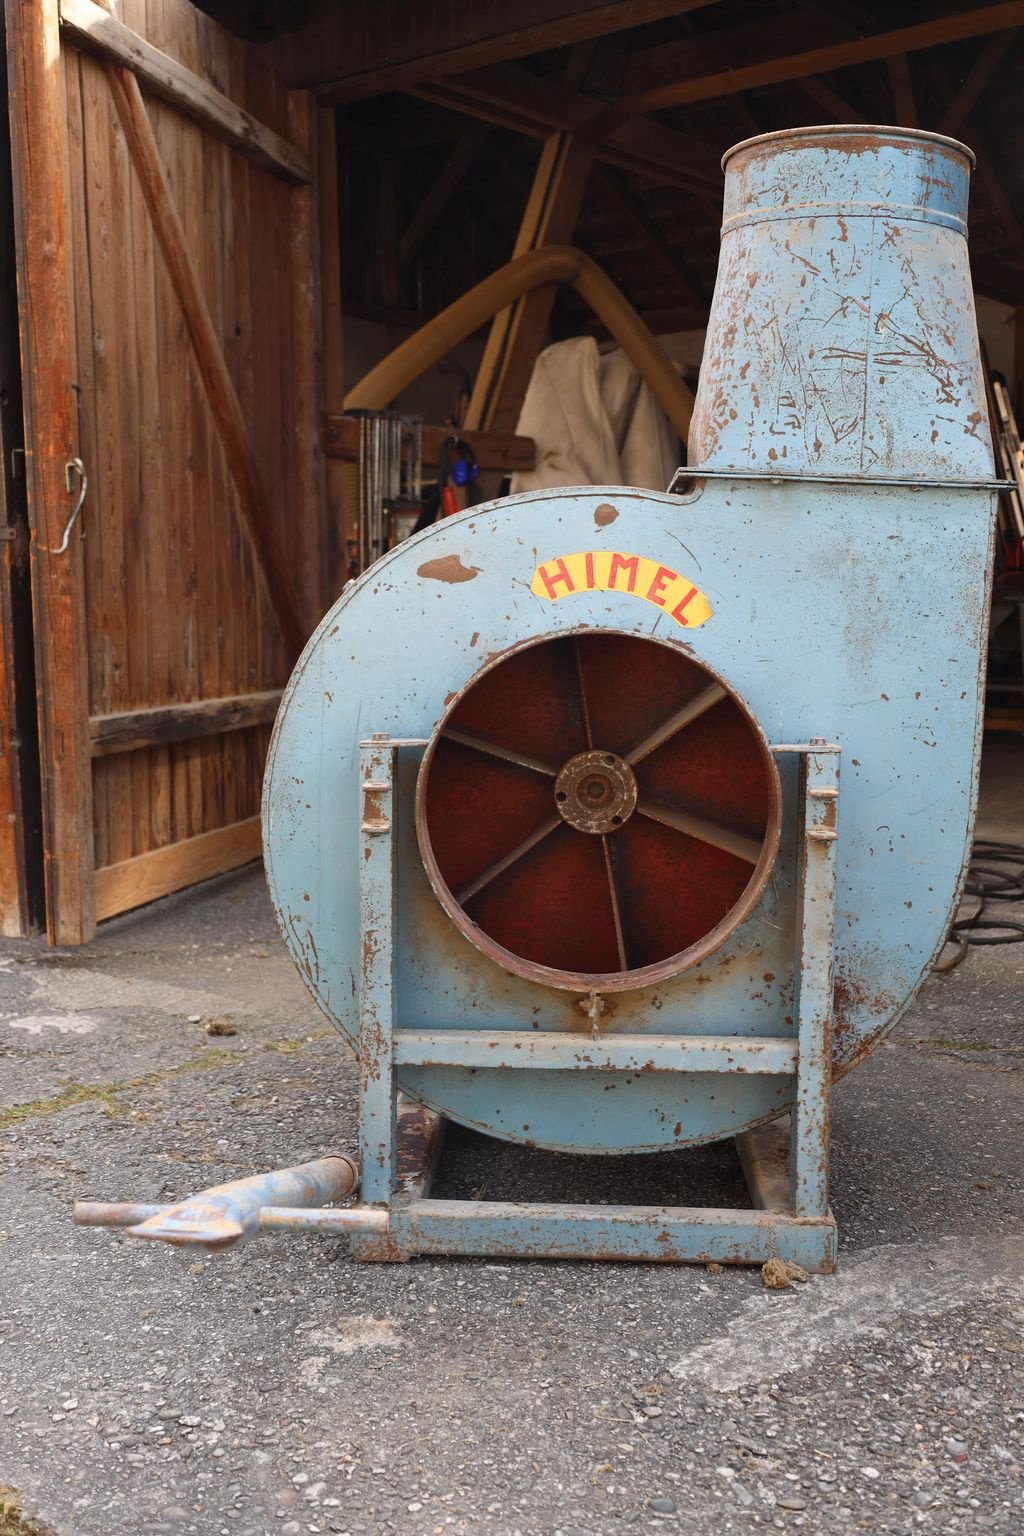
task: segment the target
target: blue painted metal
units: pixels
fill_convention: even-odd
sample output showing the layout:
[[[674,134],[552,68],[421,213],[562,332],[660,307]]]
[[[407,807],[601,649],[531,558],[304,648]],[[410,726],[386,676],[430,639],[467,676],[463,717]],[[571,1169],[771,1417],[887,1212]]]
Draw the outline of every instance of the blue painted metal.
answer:
[[[873,478],[922,478],[953,482],[990,481],[994,469],[965,235],[972,152],[956,141],[907,129],[811,128],[764,136],[738,145],[725,156],[726,183],[720,264],[690,439],[689,463],[719,470],[797,475],[830,473]]]
[[[551,1258],[661,1262],[706,1262],[760,1264],[773,1257],[790,1260],[811,1271],[831,1271],[835,1261],[835,1229],[829,1223],[803,1220],[785,1212],[722,1209],[551,1204],[505,1204],[497,1202],[425,1200],[394,1210],[391,1227],[396,1243],[407,1253],[449,1255],[455,1253],[500,1258]]]
[[[837,855],[836,999],[833,1050],[840,1072],[861,1057],[893,1025],[943,941],[955,903],[973,815],[980,720],[979,660],[984,640],[992,498],[984,491],[933,489],[925,493],[872,484],[817,489],[736,479],[707,481],[683,499],[626,490],[553,491],[467,512],[401,546],[346,592],[308,648],[288,688],[272,745],[265,799],[265,851],[271,891],[288,945],[322,1010],[354,1043],[363,947],[356,899],[361,801],[357,740],[374,730],[416,739],[429,735],[450,694],[513,639],[592,628],[665,635],[665,615],[623,592],[581,592],[550,605],[533,597],[528,588],[538,557],[576,549],[641,549],[691,570],[711,599],[715,615],[684,643],[740,691],[774,743],[801,741],[814,731],[844,745],[843,844]],[[504,1137],[572,1150],[652,1150],[727,1136],[789,1107],[787,1082],[740,1073],[712,1102],[691,1075],[639,1074],[610,1093],[585,1072],[556,1083],[551,1075],[411,1067],[401,1072],[403,1087],[452,1117]],[[529,1019],[541,1030],[578,1035],[590,1028],[576,997],[507,974],[477,953],[442,912],[420,868],[412,811],[419,747],[398,750],[395,837],[400,880],[392,978],[401,1024],[411,1029],[517,1030]],[[713,957],[665,983],[616,996],[616,1032],[664,1035],[792,1035],[794,1014],[797,764],[780,756],[785,822],[779,857],[758,909]],[[477,572],[455,585],[417,575],[419,565],[450,556]],[[594,522],[598,508],[611,504],[619,514],[608,528]]]
[[[295,1169],[207,1192],[180,1207],[83,1207],[82,1223],[133,1224],[134,1235],[226,1246],[260,1229],[351,1231],[356,1257],[393,1259],[423,1253],[762,1262],[773,1255],[829,1270],[837,1236],[827,1201],[831,1080],[859,1060],[900,1017],[942,943],[962,885],[975,806],[994,485],[964,240],[969,150],[931,134],[844,129],[799,131],[742,144],[728,156],[722,258],[682,496],[653,496],[626,489],[548,492],[471,510],[399,546],[346,592],[310,642],[290,683],[273,738],[264,801],[266,867],[283,932],[316,1000],[359,1052],[362,1203],[353,1211],[292,1209],[324,1200],[328,1175]],[[448,705],[477,673],[530,640],[603,631],[657,639],[690,654],[744,698],[779,763],[783,828],[769,881],[720,948],[634,987],[623,971],[607,996],[504,967],[473,944],[440,907],[419,857],[412,816],[417,765]],[[585,1152],[639,1151],[735,1136],[753,1201],[750,1211],[457,1202],[429,1198],[436,1116],[447,1116],[515,1141]],[[654,573],[646,598],[568,579],[566,560],[592,573],[599,554],[642,555]],[[764,1124],[791,1109],[788,1152]],[[560,570],[561,594],[538,589],[541,567]],[[839,822],[839,750],[846,764]]]
[[[786,1075],[794,1072],[798,1057],[798,1042],[786,1038],[752,1039],[711,1036],[602,1035],[579,1037],[548,1032],[496,1031],[417,1031],[399,1027],[394,1034],[394,1060],[398,1066],[430,1067],[445,1064],[458,1067],[576,1071],[757,1073],[768,1075]]]
[[[757,1262],[776,1255],[828,1270],[836,1252],[827,1185],[831,1082],[878,1043],[910,1002],[944,940],[963,884],[975,806],[995,489],[964,234],[970,152],[949,140],[899,129],[805,129],[743,143],[727,156],[723,249],[682,494],[658,496],[623,488],[548,491],[473,509],[404,542],[348,588],[310,641],[288,687],[272,740],[264,797],[265,858],[283,935],[317,1003],[359,1052],[361,1205],[350,1211],[296,1209],[328,1198],[329,1182],[303,1168],[223,1187],[178,1207],[87,1206],[83,1224],[134,1225],[134,1234],[226,1246],[260,1229],[351,1231],[356,1257],[396,1259],[420,1252]],[[783,830],[767,884],[728,939],[705,958],[634,987],[627,976],[605,997],[506,969],[474,945],[441,907],[421,862],[412,813],[418,764],[449,704],[481,670],[531,640],[604,632],[654,638],[693,657],[743,698],[779,765]],[[648,1151],[735,1136],[753,1201],[751,1211],[455,1202],[429,1198],[438,1115],[520,1142],[578,1152]],[[655,574],[645,600],[589,581],[542,595],[538,567],[639,554]],[[788,1148],[766,1126],[790,1109]]]
[[[797,889],[797,918],[801,942],[796,969],[797,1064],[796,1091],[792,1114],[790,1198],[795,1216],[821,1219],[828,1213],[828,1164],[832,1062],[831,1033],[835,923],[835,877],[839,791],[839,750],[820,740],[801,759],[802,836]]]
[[[544,492],[472,509],[400,545],[344,593],[309,644],[288,687],[272,743],[263,807],[269,884],[286,940],[320,1007],[353,1044],[358,1032],[363,933],[356,893],[362,797],[357,742],[373,730],[413,743],[398,752],[392,832],[400,875],[390,985],[401,1030],[541,1034],[579,1040],[590,1033],[589,1000],[510,974],[475,951],[440,908],[421,868],[411,812],[419,754],[453,694],[512,645],[545,636],[604,629],[674,642],[729,680],[775,743],[802,742],[813,729],[844,748],[843,843],[832,850],[839,922],[835,933],[832,1057],[839,1074],[864,1057],[907,1007],[945,936],[962,881],[975,803],[994,492],[963,226],[970,151],[929,134],[841,129],[777,135],[739,147],[727,160],[724,251],[695,415],[688,492],[678,498],[610,488]],[[731,1136],[787,1110],[793,1099],[792,1078],[735,1071],[724,1092],[693,1071],[621,1073],[611,1094],[598,1073],[513,1072],[460,1065],[399,1065],[406,1092],[451,1117],[504,1138],[572,1151],[654,1150]],[[597,1028],[631,1036],[795,1039],[798,1034],[799,778],[797,762],[780,755],[785,830],[770,882],[754,912],[712,957],[661,983],[618,993]],[[687,574],[709,598],[714,613],[699,629],[677,631],[662,611],[621,591],[588,590],[548,603],[529,590],[537,563],[574,550],[638,552]],[[819,1009],[829,981],[822,972],[799,989]],[[801,1199],[821,1202],[801,1174]]]
[[[358,995],[361,1012],[359,1025],[361,1198],[366,1205],[383,1204],[390,1199],[394,1183],[397,1098],[391,1076],[394,999],[393,971],[395,904],[394,898],[395,866],[393,843],[393,749],[380,739],[360,746],[362,818],[361,822],[362,852],[357,867],[361,947]]]

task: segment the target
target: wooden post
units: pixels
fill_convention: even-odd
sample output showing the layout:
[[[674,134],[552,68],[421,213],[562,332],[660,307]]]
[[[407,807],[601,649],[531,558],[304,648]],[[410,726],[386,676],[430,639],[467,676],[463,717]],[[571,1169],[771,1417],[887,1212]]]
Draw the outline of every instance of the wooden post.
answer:
[[[24,477],[24,427],[17,299],[17,258],[15,246],[10,133],[7,115],[0,115],[0,402],[0,936],[17,937],[35,933],[44,922],[43,862],[39,770],[39,751],[33,654],[30,541]],[[7,98],[6,52],[0,35],[0,98]],[[3,13],[0,9],[0,34],[3,30]]]
[[[66,483],[66,467],[79,453],[75,400],[76,358],[68,295],[71,291],[65,232],[66,136],[57,0],[5,0],[21,342],[22,346],[28,507],[33,538],[32,583],[42,769],[46,918],[50,943],[82,944],[95,932],[92,782],[89,753],[87,660],[83,568],[79,525],[65,554],[57,554],[74,504],[77,482]]]
[[[291,204],[292,368],[289,427],[296,437],[297,471],[295,504],[293,569],[297,572],[303,611],[318,620],[323,608],[321,593],[322,567],[320,530],[325,494],[321,431],[322,399],[320,371],[320,262],[315,183],[292,188],[288,196]],[[290,138],[310,157],[314,159],[318,145],[315,103],[310,93],[290,92],[288,100]]]
[[[466,428],[514,431],[536,358],[540,349],[557,289],[551,283],[528,293],[494,318],[465,421]],[[513,254],[515,258],[543,246],[570,242],[580,208],[595,151],[594,143],[567,131],[558,131],[545,141]]]
[[[344,387],[340,248],[340,221],[336,117],[335,108],[319,109],[317,116],[316,184],[321,332],[321,395],[325,414],[343,411]],[[351,468],[328,456],[324,465],[325,499],[321,525],[321,597],[324,610],[336,599],[348,574],[347,539],[350,497],[346,492],[353,479]]]
[[[908,55],[903,52],[889,56],[886,63],[896,116],[895,120],[900,126],[914,128],[918,126],[918,115],[911,77]]]

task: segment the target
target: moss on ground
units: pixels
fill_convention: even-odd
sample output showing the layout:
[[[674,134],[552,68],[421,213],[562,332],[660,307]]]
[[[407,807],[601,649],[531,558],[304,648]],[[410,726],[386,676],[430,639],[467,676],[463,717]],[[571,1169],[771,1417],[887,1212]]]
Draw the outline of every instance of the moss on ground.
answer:
[[[109,1118],[127,1113],[118,1095],[153,1088],[181,1076],[217,1069],[244,1059],[243,1052],[211,1046],[206,1048],[201,1056],[190,1058],[175,1066],[154,1071],[134,1078],[112,1083],[88,1084],[68,1080],[52,1095],[14,1105],[0,1111],[0,1131],[28,1120],[50,1117],[78,1104],[98,1103]],[[333,1030],[325,1028],[303,1038],[264,1042],[259,1049],[265,1052],[292,1054],[301,1052],[305,1046],[333,1034]],[[7,1535],[0,1526],[0,1536]]]
[[[30,1119],[49,1117],[77,1104],[93,1102],[101,1104],[110,1118],[127,1112],[117,1096],[124,1093],[158,1086],[177,1077],[215,1069],[240,1059],[239,1052],[209,1047],[201,1057],[191,1058],[175,1066],[114,1083],[86,1084],[70,1081],[63,1084],[59,1092],[37,1100],[19,1103],[0,1111],[0,1130]]]
[[[21,1513],[20,1499],[16,1489],[0,1484],[0,1536],[51,1536],[50,1532],[39,1523],[25,1518]]]

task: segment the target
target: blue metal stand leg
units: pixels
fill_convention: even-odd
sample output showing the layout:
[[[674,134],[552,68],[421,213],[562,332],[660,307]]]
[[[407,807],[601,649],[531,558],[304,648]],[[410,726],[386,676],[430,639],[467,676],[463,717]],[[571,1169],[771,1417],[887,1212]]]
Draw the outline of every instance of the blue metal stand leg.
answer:
[[[379,736],[361,745],[362,797],[359,886],[363,946],[360,982],[360,1102],[361,1204],[388,1211],[388,1234],[353,1234],[354,1258],[397,1261],[416,1254],[447,1253],[490,1256],[762,1263],[769,1257],[789,1258],[811,1270],[831,1270],[835,1256],[835,1224],[827,1205],[836,821],[838,798],[838,748],[823,741],[777,749],[801,754],[800,882],[795,963],[797,978],[797,1038],[643,1037],[642,1053],[647,1070],[729,1072],[743,1056],[746,1070],[794,1075],[795,1091],[787,1191],[784,1157],[766,1156],[762,1127],[737,1139],[752,1197],[752,1209],[535,1204],[431,1199],[428,1186],[433,1136],[428,1112],[416,1109],[407,1116],[406,1169],[399,1184],[396,1172],[397,1066],[471,1068],[480,1064],[518,1070],[542,1064],[553,1070],[636,1071],[637,1038],[609,1033],[588,1044],[586,1062],[580,1061],[574,1043],[556,1034],[398,1029],[393,978],[395,905],[394,790],[396,742]]]
[[[837,819],[839,751],[820,741],[812,741],[808,752],[801,760],[801,796],[802,830],[798,903],[797,986],[798,1057],[796,1094],[792,1118],[790,1193],[794,1216],[820,1219],[828,1214],[828,1177],[831,1080],[831,1022],[833,983],[836,823]]]
[[[395,907],[393,840],[395,747],[382,737],[360,744],[361,796],[362,815],[360,849],[359,894],[362,954],[360,985],[359,1075],[359,1149],[361,1168],[360,1199],[364,1206],[390,1207],[395,1183],[397,1096],[394,1075],[394,1017],[393,958]],[[355,1236],[352,1246],[355,1257],[376,1259],[396,1256],[383,1250],[380,1238]]]

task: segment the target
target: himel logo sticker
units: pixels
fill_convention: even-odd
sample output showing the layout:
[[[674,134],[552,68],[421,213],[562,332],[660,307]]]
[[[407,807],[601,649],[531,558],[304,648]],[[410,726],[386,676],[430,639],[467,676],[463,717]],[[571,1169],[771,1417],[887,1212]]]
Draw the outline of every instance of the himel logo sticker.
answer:
[[[596,590],[623,592],[642,599],[663,610],[681,627],[697,628],[713,614],[709,600],[687,576],[644,556],[604,550],[573,553],[555,557],[536,566],[531,586],[533,594],[550,602],[580,592]]]

